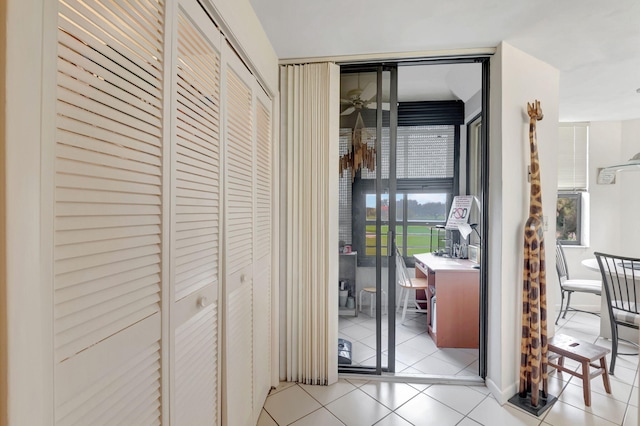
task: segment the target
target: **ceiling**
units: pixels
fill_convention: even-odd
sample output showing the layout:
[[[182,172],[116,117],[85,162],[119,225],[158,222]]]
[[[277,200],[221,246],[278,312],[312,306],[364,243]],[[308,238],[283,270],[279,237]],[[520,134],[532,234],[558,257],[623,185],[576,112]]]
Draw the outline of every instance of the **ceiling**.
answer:
[[[432,0],[402,0],[391,2],[384,0],[249,0],[280,59],[405,52],[494,47],[503,41],[557,68],[560,73],[560,121],[594,121],[640,119],[640,35],[640,0],[603,1],[599,0],[452,0],[447,2]],[[403,83],[399,70],[399,85]]]

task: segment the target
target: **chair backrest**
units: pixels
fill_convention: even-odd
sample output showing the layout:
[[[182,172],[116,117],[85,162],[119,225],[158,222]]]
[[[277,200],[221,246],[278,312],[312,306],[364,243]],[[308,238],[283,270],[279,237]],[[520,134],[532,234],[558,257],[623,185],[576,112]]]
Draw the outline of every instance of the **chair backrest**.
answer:
[[[408,270],[404,261],[404,259],[398,248],[396,246],[396,273],[397,281],[400,286],[407,287],[412,287],[411,279],[409,275]]]
[[[565,281],[569,279],[569,274],[567,266],[566,260],[562,246],[558,241],[556,244],[556,268],[560,285]]]
[[[607,254],[596,252],[595,255],[598,262],[602,277],[602,280],[610,316],[612,321],[638,324],[640,312],[640,259]]]

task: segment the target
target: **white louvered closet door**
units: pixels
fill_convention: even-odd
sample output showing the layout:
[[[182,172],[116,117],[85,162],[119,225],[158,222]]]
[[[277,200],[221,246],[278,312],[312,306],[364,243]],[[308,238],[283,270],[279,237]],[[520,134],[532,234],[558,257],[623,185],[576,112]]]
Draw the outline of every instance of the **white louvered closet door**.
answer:
[[[109,2],[90,0],[60,0],[59,4],[55,167],[54,274],[54,397],[56,425],[153,425],[161,422],[161,243],[162,155],[163,5],[161,1],[146,0]]]
[[[254,233],[254,137],[253,77],[231,48],[226,47],[223,51],[225,65],[223,69],[225,117],[225,202],[225,280],[223,293],[225,298],[225,396],[224,405],[227,425],[239,426],[255,424],[253,412],[253,317],[254,297],[253,291]]]
[[[271,329],[272,308],[271,304],[272,296],[272,229],[273,217],[272,213],[273,193],[272,178],[273,174],[272,121],[272,102],[262,89],[257,89],[255,106],[255,131],[256,135],[255,178],[254,194],[255,198],[254,258],[253,323],[253,370],[254,414],[256,421],[271,386],[271,348],[272,338]]]
[[[221,35],[199,4],[194,0],[180,1],[176,12],[177,20],[174,24],[176,54],[173,61],[172,121],[171,238],[172,253],[171,266],[171,284],[172,300],[170,319],[173,339],[170,351],[171,377],[171,424],[195,426],[219,424],[218,300],[220,265],[220,181],[220,46]]]

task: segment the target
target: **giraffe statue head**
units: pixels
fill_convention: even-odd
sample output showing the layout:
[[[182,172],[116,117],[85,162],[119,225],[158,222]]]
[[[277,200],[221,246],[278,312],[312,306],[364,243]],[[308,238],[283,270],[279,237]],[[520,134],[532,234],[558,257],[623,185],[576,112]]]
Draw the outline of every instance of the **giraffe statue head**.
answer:
[[[543,119],[543,115],[539,100],[535,100],[534,103],[527,103],[528,114],[531,120],[534,120],[539,121]]]

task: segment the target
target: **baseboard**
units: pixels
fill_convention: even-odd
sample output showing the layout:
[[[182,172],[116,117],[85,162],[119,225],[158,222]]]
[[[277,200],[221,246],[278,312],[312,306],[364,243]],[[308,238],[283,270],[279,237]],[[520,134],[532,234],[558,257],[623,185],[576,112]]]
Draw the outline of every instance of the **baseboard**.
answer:
[[[601,305],[576,305],[572,303],[570,307],[569,313],[570,311],[571,313],[571,309],[577,309],[581,310],[595,313],[599,313],[601,309]],[[560,307],[558,304],[556,307],[555,305],[556,311],[556,316],[559,311]]]
[[[485,383],[487,387],[490,391],[493,396],[500,405],[503,405],[507,403],[509,398],[511,398],[517,391],[517,384],[513,384],[509,386],[504,390],[501,390],[491,379],[485,379]]]

